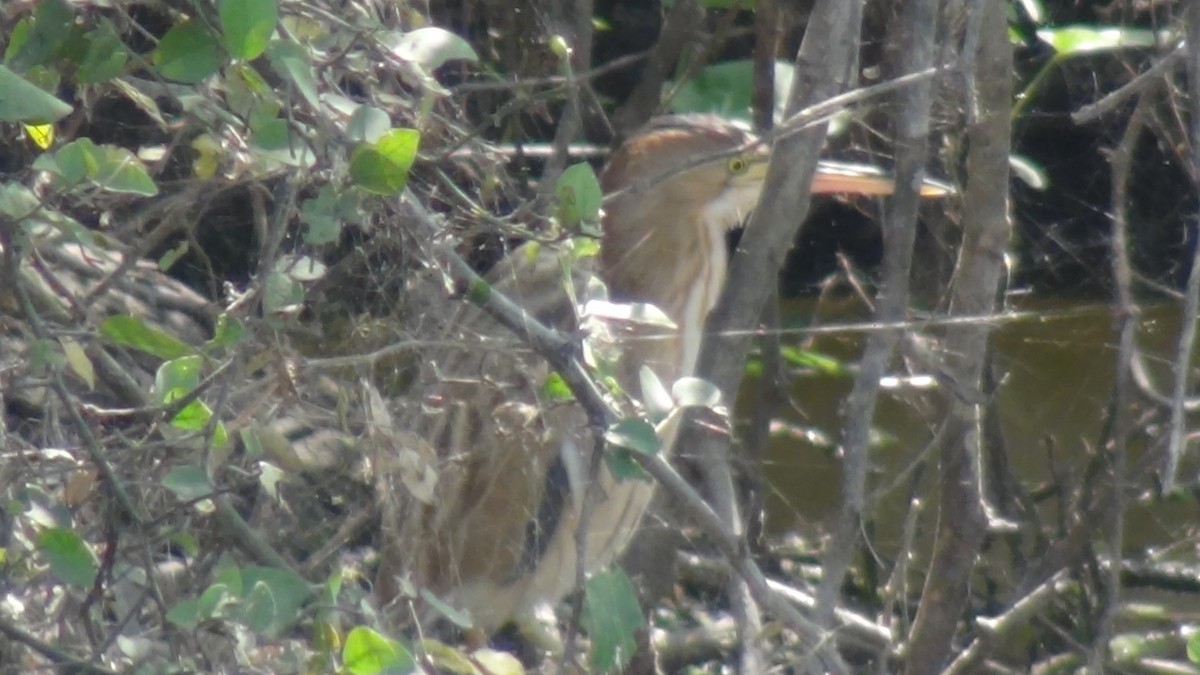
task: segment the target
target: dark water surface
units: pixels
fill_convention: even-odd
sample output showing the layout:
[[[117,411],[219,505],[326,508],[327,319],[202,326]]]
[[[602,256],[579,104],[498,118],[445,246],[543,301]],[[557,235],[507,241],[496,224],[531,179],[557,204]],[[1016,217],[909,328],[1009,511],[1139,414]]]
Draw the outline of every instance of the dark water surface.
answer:
[[[1024,489],[1033,493],[1057,479],[1078,480],[1100,439],[1113,385],[1117,342],[1111,307],[1101,304],[1047,300],[1024,301],[998,323],[994,336],[997,370],[1002,379],[997,392],[1000,417],[1011,470]],[[791,392],[793,399],[767,450],[766,474],[771,490],[767,503],[768,529],[777,534],[790,531],[819,536],[838,510],[842,466],[835,449],[840,433],[840,408],[851,387],[853,375],[807,374],[797,378]],[[873,469],[868,484],[871,545],[884,553],[895,548],[907,507],[914,466],[923,457],[929,462],[917,489],[926,506],[920,522],[923,533],[931,533],[936,516],[933,474],[937,459],[929,450],[940,416],[939,395],[932,377],[884,389],[877,406],[874,427],[880,440],[871,451]],[[815,325],[850,324],[867,318],[861,310],[840,308],[824,301],[815,320],[813,301],[797,301],[784,307],[785,344],[804,346],[856,364],[864,333],[848,332],[813,337],[798,328]],[[1191,500],[1164,504],[1148,498],[1128,512],[1126,546],[1143,548],[1175,540],[1200,521]],[[1170,362],[1180,325],[1177,306],[1165,304],[1142,308],[1137,342],[1161,391],[1171,391]],[[1130,441],[1131,466],[1150,449],[1161,454],[1167,417],[1164,411],[1156,415],[1146,397],[1136,396],[1135,420],[1150,420],[1151,426],[1137,429]],[[1064,517],[1057,496],[1041,500],[1042,520],[1053,523]],[[1179,482],[1190,482],[1198,464],[1192,448],[1181,470]],[[893,360],[891,374],[907,375],[900,360]],[[1143,473],[1138,484],[1147,496],[1152,485]],[[921,332],[934,335],[936,327]]]

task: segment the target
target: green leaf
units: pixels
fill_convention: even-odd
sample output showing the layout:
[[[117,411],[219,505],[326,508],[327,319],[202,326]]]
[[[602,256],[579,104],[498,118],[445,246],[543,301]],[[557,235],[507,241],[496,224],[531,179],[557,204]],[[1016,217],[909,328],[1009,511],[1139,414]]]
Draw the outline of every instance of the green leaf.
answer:
[[[582,619],[582,623],[591,640],[590,670],[597,673],[618,671],[628,664],[636,649],[635,632],[643,626],[644,621],[633,583],[622,570],[614,568],[593,575],[586,581]]]
[[[0,101],[0,121],[9,122],[23,122],[35,124],[44,124],[61,119],[72,112],[72,107],[18,75],[5,66],[0,65]]]
[[[186,431],[199,431],[205,428],[212,418],[212,411],[206,404],[198,400],[193,400],[186,405],[172,418],[171,423],[173,427]],[[184,395],[184,390],[173,390],[167,395],[168,403]],[[214,435],[214,442],[218,445],[224,445],[224,430],[222,428],[222,441],[217,443]]]
[[[109,81],[122,73],[128,57],[128,51],[110,22],[104,18],[97,27],[84,35],[86,46],[84,54],[78,66],[75,78],[82,83],[100,83]]]
[[[387,196],[399,194],[406,186],[409,172],[415,160],[420,140],[420,133],[413,129],[393,129],[382,136],[374,143],[364,143],[355,148],[350,158],[350,175],[355,184],[372,193]]]
[[[346,136],[350,141],[355,142],[376,143],[391,127],[390,118],[386,112],[378,108],[361,104],[352,114],[347,123]]]
[[[65,145],[55,153],[53,162],[45,161],[44,155],[38,163],[39,168],[56,173],[72,186],[89,179],[103,189],[113,192],[152,196],[157,195],[158,189],[142,162],[128,150],[112,145],[97,146],[89,138],[80,138]]]
[[[160,271],[165,272],[169,271],[174,264],[189,251],[189,244],[186,240],[165,253],[157,260],[157,265]]]
[[[209,619],[220,615],[223,608],[235,601],[234,594],[240,592],[240,577],[234,587],[226,583],[216,583],[209,586],[201,595],[197,602],[197,614],[202,619]]]
[[[467,299],[472,303],[479,306],[485,306],[490,300],[492,289],[491,285],[485,280],[481,278],[474,279],[468,288]]]
[[[302,96],[311,107],[319,109],[321,104],[317,89],[317,81],[312,67],[308,60],[308,51],[296,43],[278,40],[269,44],[267,51],[267,55],[273,67],[277,72],[291,80]]]
[[[426,639],[419,642],[419,651],[436,672],[467,675],[473,675],[479,671],[472,662],[471,658],[462,650],[436,640]],[[488,669],[487,675],[500,675]]]
[[[100,333],[115,343],[136,349],[164,359],[173,359],[192,354],[194,350],[188,345],[158,329],[146,324],[141,318],[124,315],[117,315],[105,319],[100,325]]]
[[[198,386],[200,378],[201,357],[196,355],[189,355],[166,361],[160,365],[155,374],[155,389],[158,393],[160,403],[166,403],[173,392],[179,392],[175,398],[193,390]]]
[[[278,22],[278,10],[275,0],[221,0],[219,11],[226,50],[236,58],[247,60],[255,59],[264,52]]]
[[[557,211],[560,225],[576,232],[585,224],[594,224],[599,222],[603,194],[599,183],[591,166],[586,163],[579,163],[569,167],[560,175],[556,185]]]
[[[402,34],[391,34],[385,41],[396,56],[402,60],[418,64],[427,72],[431,72],[450,60],[478,61],[478,56],[468,42],[451,32],[437,27],[425,27]]]
[[[94,553],[77,533],[70,529],[54,527],[43,530],[38,539],[38,547],[49,563],[52,573],[65,583],[84,588],[90,587],[95,580],[98,564]]]
[[[59,56],[68,44],[74,21],[74,12],[65,0],[42,0],[37,6],[31,22],[23,21],[13,32],[13,37],[5,54],[5,63],[17,71],[22,72],[34,66],[48,66]],[[16,93],[0,86],[0,88],[7,95]]]
[[[850,373],[843,363],[835,358],[816,351],[792,346],[785,346],[780,349],[780,354],[788,364],[797,367],[812,370],[825,375],[846,375]]]
[[[84,137],[68,143],[59,149],[54,155],[54,162],[60,175],[70,184],[76,184],[97,175],[102,161],[100,150],[90,138]]]
[[[50,339],[37,339],[32,346],[32,355],[29,361],[31,372],[39,373],[47,369],[57,370],[66,364],[66,358],[58,344]]]
[[[1052,46],[1060,56],[1066,57],[1105,51],[1112,51],[1133,48],[1147,48],[1157,46],[1158,40],[1153,30],[1105,26],[1068,25],[1059,27],[1038,29],[1039,38]]]
[[[384,673],[395,673],[412,672],[416,670],[416,663],[411,654],[399,642],[390,639],[365,626],[359,626],[352,629],[346,638],[342,653],[343,667],[353,675],[374,675]]]
[[[612,425],[605,435],[605,439],[612,447],[605,452],[605,461],[613,476],[621,480],[630,478],[641,480],[649,479],[648,475],[630,454],[635,453],[649,455],[659,454],[662,444],[652,425],[643,419],[629,418]]]
[[[301,221],[307,226],[303,236],[305,243],[314,246],[319,246],[336,242],[340,239],[342,228],[342,222],[338,214],[339,210],[339,198],[333,185],[326,185],[321,187],[316,196],[312,198],[304,200],[301,205]]]
[[[253,586],[243,605],[239,610],[238,615],[239,620],[253,631],[262,634],[268,633],[276,619],[277,609],[273,593],[267,584],[260,581]]]
[[[166,617],[169,622],[188,630],[195,628],[199,623],[202,618],[199,611],[199,599],[188,599],[179,602],[168,610]]]
[[[653,426],[648,422],[639,418],[625,418],[609,428],[605,436],[606,441],[611,445],[631,450],[646,455],[657,455],[661,450],[661,442]]]
[[[305,298],[305,293],[301,284],[283,271],[276,270],[269,273],[265,284],[263,296],[263,310],[269,314],[277,314],[288,313],[299,310]]]
[[[245,332],[245,326],[240,320],[226,313],[222,313],[218,317],[213,338],[204,344],[204,350],[209,351],[234,345],[241,340]]]
[[[188,502],[210,496],[214,493],[215,489],[207,474],[202,468],[192,465],[182,465],[174,468],[163,478],[162,485],[182,501]]]
[[[170,28],[160,41],[152,56],[152,60],[161,75],[168,79],[190,84],[199,83],[219,70],[226,61],[217,37],[199,21],[189,20]]]
[[[1188,660],[1195,665],[1200,665],[1200,630],[1194,630],[1187,637],[1186,649]]]
[[[557,372],[551,372],[547,377],[543,384],[542,391],[543,395],[548,401],[555,402],[568,402],[574,400],[574,396],[569,387],[561,375]]]
[[[115,146],[106,145],[101,147],[101,161],[97,175],[93,179],[99,186],[111,192],[134,194],[142,196],[155,196],[158,192],[158,188],[148,173],[143,163],[131,151]]]
[[[268,636],[277,636],[297,622],[300,617],[300,610],[314,593],[314,589],[306,580],[289,570],[270,567],[250,566],[241,570],[244,587],[251,590],[245,599],[247,610],[251,613],[256,624],[249,626]]]
[[[749,121],[752,109],[753,77],[753,60],[745,59],[718,63],[705,67],[691,80],[683,84],[669,104],[671,111],[681,113],[710,113]],[[794,66],[789,62],[775,61],[775,109],[777,117],[782,114],[788,99]]]

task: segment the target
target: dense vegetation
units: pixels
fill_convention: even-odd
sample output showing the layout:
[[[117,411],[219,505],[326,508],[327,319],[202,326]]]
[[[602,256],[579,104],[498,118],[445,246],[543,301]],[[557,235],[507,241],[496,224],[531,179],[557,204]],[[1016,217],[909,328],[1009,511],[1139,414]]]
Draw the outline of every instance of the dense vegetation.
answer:
[[[76,672],[481,672],[629,669],[679,671],[1012,672],[1200,672],[1200,638],[1194,637],[1198,568],[1192,353],[1200,294],[1196,217],[1200,164],[1200,38],[1200,12],[1180,2],[1012,3],[1007,17],[990,3],[814,1],[804,12],[778,0],[353,2],[275,0],[17,1],[0,7],[0,555],[0,671],[35,672],[55,665]],[[738,245],[725,305],[714,320],[701,375],[741,398],[731,414],[701,385],[687,395],[706,409],[671,470],[656,464],[654,428],[638,416],[607,420],[608,452],[670,483],[621,567],[593,575],[580,599],[558,607],[559,645],[472,644],[459,629],[405,624],[379,612],[371,592],[388,489],[436,500],[436,472],[394,420],[421,408],[416,372],[464,304],[505,312],[481,276],[523,241],[569,251],[582,270],[595,252],[603,202],[595,172],[610,148],[657,113],[708,112],[744,119],[780,148],[774,161],[814,161],[800,146],[890,168],[901,180],[927,174],[957,186],[943,201],[823,199],[768,192]],[[604,369],[579,357],[584,331],[547,333],[574,349],[549,349],[533,330],[510,339],[604,383]],[[549,399],[583,399],[576,379],[553,375],[543,384]],[[713,494],[711,473],[732,464],[737,494]],[[461,629],[468,621],[417,588],[408,591]],[[850,89],[837,107],[818,104]]]

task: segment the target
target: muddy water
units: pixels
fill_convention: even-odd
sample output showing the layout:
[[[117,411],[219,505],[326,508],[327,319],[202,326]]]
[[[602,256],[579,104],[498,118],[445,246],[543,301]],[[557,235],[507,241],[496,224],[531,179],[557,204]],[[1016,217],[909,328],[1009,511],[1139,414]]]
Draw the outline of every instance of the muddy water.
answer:
[[[1003,379],[996,394],[1004,438],[1013,473],[1028,491],[1060,478],[1078,478],[1100,438],[1113,383],[1116,351],[1112,311],[1107,305],[1025,300],[1013,308],[1016,313],[998,322],[994,338],[997,364]],[[768,528],[771,532],[797,531],[806,535],[820,535],[838,509],[842,468],[835,449],[841,422],[839,409],[852,384],[852,374],[806,374],[794,381],[791,401],[766,452],[766,473],[771,489],[767,504]],[[871,452],[873,470],[869,479],[873,545],[891,549],[902,523],[914,465],[923,455],[931,461],[918,486],[928,505],[922,521],[924,531],[931,531],[935,514],[932,497],[934,457],[927,451],[937,429],[937,395],[930,380],[919,379],[886,389],[878,402],[874,425],[878,440]],[[867,319],[865,313],[851,308],[798,302],[785,306],[785,343],[808,347],[854,364],[862,348],[862,333],[825,334],[814,337],[804,331],[814,325],[848,324]],[[1156,503],[1130,509],[1127,546],[1139,548],[1172,540],[1200,518],[1193,507],[1179,502],[1167,505]],[[1161,389],[1170,391],[1169,364],[1179,326],[1178,313],[1173,305],[1144,306],[1139,322],[1138,341]],[[1145,416],[1149,404],[1139,396],[1135,418],[1152,419],[1157,425],[1136,432],[1130,446],[1134,461],[1150,448],[1160,453],[1166,415]],[[1058,520],[1062,505],[1053,498],[1042,501],[1043,519]],[[1188,481],[1196,469],[1200,449],[1192,448],[1179,480]],[[1149,493],[1150,484],[1143,476],[1141,487]],[[894,374],[905,374],[897,362]]]

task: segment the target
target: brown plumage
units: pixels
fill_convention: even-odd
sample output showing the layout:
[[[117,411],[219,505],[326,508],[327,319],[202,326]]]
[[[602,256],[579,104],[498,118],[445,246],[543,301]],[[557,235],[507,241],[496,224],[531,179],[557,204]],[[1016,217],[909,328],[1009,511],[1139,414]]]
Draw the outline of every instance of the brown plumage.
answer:
[[[524,347],[479,308],[465,307],[446,326],[445,340],[454,346],[427,358],[421,407],[398,426],[416,431],[406,439],[438,479],[431,499],[417,500],[401,484],[386,485],[385,546],[377,584],[381,599],[395,599],[404,578],[470,614],[476,627],[488,632],[544,603],[554,604],[573,589],[577,578],[575,537],[584,491],[578,477],[580,460],[587,466],[595,438],[579,405],[546,399],[543,386],[550,371],[544,361]],[[614,152],[600,178],[606,195],[602,245],[595,275],[605,282],[611,301],[655,304],[677,326],[609,325],[610,333],[622,350],[615,377],[622,390],[640,399],[639,370],[647,365],[665,386],[693,373],[705,319],[719,297],[726,273],[726,233],[744,219],[757,201],[766,167],[767,149],[740,127],[710,116],[670,116],[653,121]],[[585,296],[590,259],[574,260],[570,252],[543,247],[534,255],[528,247],[515,250],[489,274],[490,282],[540,320],[568,331],[576,327],[576,311],[563,287],[562,260],[571,260],[575,296]],[[654,485],[636,480],[617,482],[601,464],[600,487],[587,527],[587,572],[608,565],[625,547],[649,504]],[[813,187],[822,192],[886,193],[892,188],[888,178],[839,167],[820,171]],[[658,428],[664,449],[669,452],[676,434],[674,423]]]

